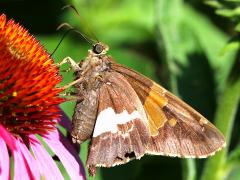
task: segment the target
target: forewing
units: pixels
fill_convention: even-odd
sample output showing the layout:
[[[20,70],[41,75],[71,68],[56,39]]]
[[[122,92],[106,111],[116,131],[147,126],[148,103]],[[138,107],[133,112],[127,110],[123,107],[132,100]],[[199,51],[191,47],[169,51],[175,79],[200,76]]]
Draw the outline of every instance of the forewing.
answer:
[[[112,69],[122,74],[127,79],[141,100],[147,115],[152,137],[149,143],[147,152],[150,154],[157,154],[169,156],[203,158],[212,155],[226,144],[223,136],[219,130],[206,119],[192,108],[175,96],[151,80],[136,72],[121,65],[113,63],[111,66]]]
[[[141,102],[136,93],[124,76],[116,72],[111,72],[104,78],[105,83],[100,87],[99,98],[98,114],[89,150],[87,165],[94,174],[95,167],[109,167],[128,162],[132,158],[140,158],[146,152],[148,143],[150,139],[150,134],[146,115]]]

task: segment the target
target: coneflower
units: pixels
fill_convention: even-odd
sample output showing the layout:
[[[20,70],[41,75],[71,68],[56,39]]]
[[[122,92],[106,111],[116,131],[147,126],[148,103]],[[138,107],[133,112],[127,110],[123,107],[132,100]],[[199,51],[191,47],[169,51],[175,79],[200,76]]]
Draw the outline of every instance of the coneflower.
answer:
[[[84,179],[83,167],[77,153],[69,141],[57,130],[56,125],[61,120],[61,110],[57,106],[65,100],[57,96],[64,89],[55,87],[61,80],[58,69],[54,64],[53,60],[36,39],[27,32],[23,27],[11,20],[7,21],[6,17],[3,13],[0,17],[0,179],[8,179],[12,178],[10,174],[10,157],[13,157],[14,167],[14,179],[64,179],[58,167],[41,142],[45,141],[46,145],[56,154],[62,163],[71,179]],[[36,135],[39,135],[37,139]]]

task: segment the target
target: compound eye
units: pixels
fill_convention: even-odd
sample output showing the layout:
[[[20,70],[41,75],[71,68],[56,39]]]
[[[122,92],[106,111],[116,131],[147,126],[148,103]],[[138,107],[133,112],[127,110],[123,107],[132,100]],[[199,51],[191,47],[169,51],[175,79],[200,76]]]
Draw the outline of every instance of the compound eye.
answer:
[[[101,54],[104,48],[103,47],[101,44],[95,44],[93,47],[93,52],[97,54]]]

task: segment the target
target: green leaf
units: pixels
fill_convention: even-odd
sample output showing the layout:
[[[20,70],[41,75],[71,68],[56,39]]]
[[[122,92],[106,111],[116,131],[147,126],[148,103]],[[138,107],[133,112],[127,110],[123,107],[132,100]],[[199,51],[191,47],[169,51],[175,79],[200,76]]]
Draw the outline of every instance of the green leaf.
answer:
[[[226,2],[239,3],[240,1],[240,0],[225,0]]]
[[[215,0],[207,0],[205,1],[204,2],[204,3],[212,7],[217,8],[222,8],[223,6],[219,1]]]
[[[240,32],[240,23],[238,23],[235,27],[235,31]]]
[[[226,45],[220,52],[220,55],[225,55],[230,52],[235,52],[239,49],[240,45],[239,40],[237,39],[235,39],[231,41],[227,44]]]
[[[239,168],[240,170],[240,165],[236,166],[229,172],[229,174],[226,179],[229,180],[239,180],[240,178],[240,173]]]
[[[240,7],[236,7],[235,9],[225,9],[227,8],[223,9],[218,9],[216,10],[216,14],[227,17],[232,17],[239,16],[240,14]]]
[[[231,162],[239,161],[240,163],[240,146],[238,146],[233,150],[232,151],[229,156],[228,158],[228,162],[232,163]]]
[[[224,55],[221,54],[221,50],[225,47],[228,41],[228,37],[219,30],[203,15],[201,15],[197,13],[191,8],[187,6],[186,7],[185,11],[187,15],[185,16],[186,20],[185,21],[187,24],[191,29],[194,33],[195,38],[197,38],[196,42],[198,42],[199,47],[199,51],[203,51],[207,58],[210,65],[213,70],[214,74],[214,78],[217,83],[216,89],[217,93],[221,92],[225,85],[225,83],[233,63],[234,59],[234,53],[233,52],[224,54]]]

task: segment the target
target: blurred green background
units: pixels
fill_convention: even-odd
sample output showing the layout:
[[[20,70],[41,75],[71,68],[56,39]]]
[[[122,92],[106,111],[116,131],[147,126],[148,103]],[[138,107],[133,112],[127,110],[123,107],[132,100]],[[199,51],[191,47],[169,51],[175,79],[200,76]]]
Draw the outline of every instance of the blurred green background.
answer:
[[[206,160],[187,160],[158,156],[146,156],[140,160],[135,160],[125,165],[107,169],[98,170],[96,180],[113,180],[156,179],[166,180],[174,179],[193,180],[197,179],[208,180],[226,179],[231,180],[240,180],[239,113],[240,81],[239,73],[240,69],[239,52],[239,33],[240,29],[239,20],[240,13],[239,0],[214,1],[186,0],[106,0],[102,1],[96,0],[82,0],[68,1],[60,0],[50,1],[44,0],[40,1],[20,0],[0,0],[0,12],[7,14],[8,18],[13,18],[28,29],[30,33],[36,36],[51,54],[64,34],[64,30],[56,31],[57,27],[62,23],[67,22],[83,33],[92,38],[93,31],[100,41],[104,42],[110,46],[109,54],[118,62],[136,70],[155,80],[172,92],[176,94],[210,120],[215,123],[225,136],[227,141],[227,147],[215,156]],[[52,55],[57,63],[68,55],[77,61],[83,60],[91,46],[77,34],[69,33],[64,39],[57,51]],[[75,102],[67,102],[60,105],[71,119]],[[72,72],[63,73],[63,85],[73,80]],[[87,142],[81,146],[81,158],[85,163],[87,155]],[[73,4],[77,9],[80,16],[70,9],[60,10],[66,4]],[[69,179],[63,167],[59,164],[65,177]],[[68,69],[64,65],[61,70]]]

